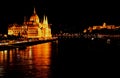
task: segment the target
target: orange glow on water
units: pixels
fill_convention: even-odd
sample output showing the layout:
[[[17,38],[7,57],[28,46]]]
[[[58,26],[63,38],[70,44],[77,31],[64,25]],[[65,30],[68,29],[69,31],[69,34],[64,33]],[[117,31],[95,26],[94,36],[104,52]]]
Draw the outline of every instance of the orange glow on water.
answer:
[[[1,64],[5,63],[8,58],[7,56],[7,52],[8,54],[7,50],[3,50],[5,51],[0,51],[0,64]]]
[[[36,56],[34,57],[35,61],[33,61],[37,64],[40,63],[38,64],[45,65],[50,65],[50,53],[51,49],[50,44],[52,43],[45,43],[37,46],[33,46],[33,52],[34,50],[33,56]],[[37,59],[38,58],[40,59]]]
[[[34,57],[32,57],[34,61],[32,62],[37,66],[35,66],[38,71],[40,71],[38,74],[38,76],[45,78],[47,78],[49,74],[48,74],[50,70],[49,68],[50,64],[51,60],[50,62],[51,54],[51,43],[49,42],[50,43],[45,43],[35,46],[33,46],[31,50],[32,50],[31,53],[32,51],[32,56]]]
[[[15,69],[19,71],[22,70],[23,73],[24,71],[24,76],[28,76],[27,77],[32,75],[33,73],[34,77],[35,78],[48,78],[49,74],[50,76],[50,72],[51,56],[51,42],[47,42],[49,43],[38,44],[38,45],[29,46],[24,49],[21,49],[17,48],[8,50],[0,51],[0,65],[8,65],[11,69],[11,66],[14,70]],[[18,66],[17,67],[17,68],[14,67]],[[2,69],[4,69],[3,67]],[[3,73],[2,71],[1,73]]]
[[[3,51],[0,51],[0,64],[4,63],[3,62],[4,56]]]

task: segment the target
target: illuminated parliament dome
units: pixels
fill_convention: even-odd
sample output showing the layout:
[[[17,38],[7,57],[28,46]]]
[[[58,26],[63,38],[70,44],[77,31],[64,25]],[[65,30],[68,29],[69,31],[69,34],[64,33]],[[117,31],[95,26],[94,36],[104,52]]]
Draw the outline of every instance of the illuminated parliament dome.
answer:
[[[30,22],[31,21],[39,23],[39,18],[37,14],[36,15],[36,11],[34,7],[34,12],[30,18]]]
[[[48,21],[47,16],[45,16],[44,14],[43,19],[40,23],[39,17],[36,12],[35,7],[33,13],[31,16],[29,20],[25,20],[27,19],[25,17],[24,21],[22,25],[14,24],[10,24],[8,27],[8,35],[16,35],[14,36],[20,35],[26,38],[30,38],[45,39],[52,38],[51,30],[50,25],[49,23],[48,25]]]

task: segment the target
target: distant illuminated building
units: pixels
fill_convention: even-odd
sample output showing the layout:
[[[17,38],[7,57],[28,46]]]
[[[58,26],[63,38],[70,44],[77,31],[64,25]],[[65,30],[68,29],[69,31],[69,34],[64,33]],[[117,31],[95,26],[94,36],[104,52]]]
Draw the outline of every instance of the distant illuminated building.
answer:
[[[35,7],[34,10],[33,14],[28,21],[27,19],[26,21],[26,18],[24,18],[24,22],[23,25],[14,24],[10,24],[8,27],[8,35],[13,35],[17,36],[20,35],[26,38],[36,38],[41,39],[41,38],[45,39],[50,38],[52,37],[50,25],[48,24],[48,20],[47,16],[44,15],[44,17],[41,23],[40,20],[36,12]]]
[[[101,29],[117,29],[120,28],[120,26],[115,26],[115,25],[106,25],[106,23],[104,22],[103,25],[96,25],[96,26],[92,26],[92,27],[91,26],[86,29],[83,30],[87,32],[88,31],[88,32],[92,32],[93,30],[101,30]],[[87,30],[87,31],[86,30]]]

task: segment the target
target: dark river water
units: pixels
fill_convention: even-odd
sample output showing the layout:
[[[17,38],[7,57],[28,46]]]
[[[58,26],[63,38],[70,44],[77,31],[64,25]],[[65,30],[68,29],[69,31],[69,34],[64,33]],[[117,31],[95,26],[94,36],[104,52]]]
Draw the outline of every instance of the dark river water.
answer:
[[[14,48],[10,49],[0,50],[0,78],[70,78],[68,77],[77,78],[96,77],[113,77],[117,76],[118,73],[119,75],[119,69],[120,63],[119,65],[120,59],[119,55],[120,49],[120,42],[118,39],[117,41],[115,40],[112,41],[107,43],[107,41],[105,40],[101,40],[95,39],[97,40],[83,39],[65,39],[63,40],[56,40],[56,41],[39,44],[18,48]]]

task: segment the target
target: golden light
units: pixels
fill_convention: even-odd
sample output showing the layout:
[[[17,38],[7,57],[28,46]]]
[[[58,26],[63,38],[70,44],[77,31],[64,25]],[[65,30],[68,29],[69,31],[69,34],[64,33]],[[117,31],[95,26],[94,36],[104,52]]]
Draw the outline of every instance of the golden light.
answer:
[[[84,29],[83,33],[86,33],[87,31],[88,30]]]
[[[36,12],[35,7],[33,13],[28,21],[27,22],[26,17],[23,24],[26,24],[21,26],[21,25],[16,24],[12,24],[11,26],[11,23],[9,27],[8,25],[8,34],[11,35],[18,35],[19,32],[22,36],[28,37],[26,38],[31,38],[44,39],[48,39],[52,37],[51,30],[51,29],[48,23],[48,19],[47,16],[44,15],[43,20],[40,22],[39,18]],[[25,27],[22,26],[28,26],[27,27],[27,30]],[[26,34],[24,33],[26,30]]]

